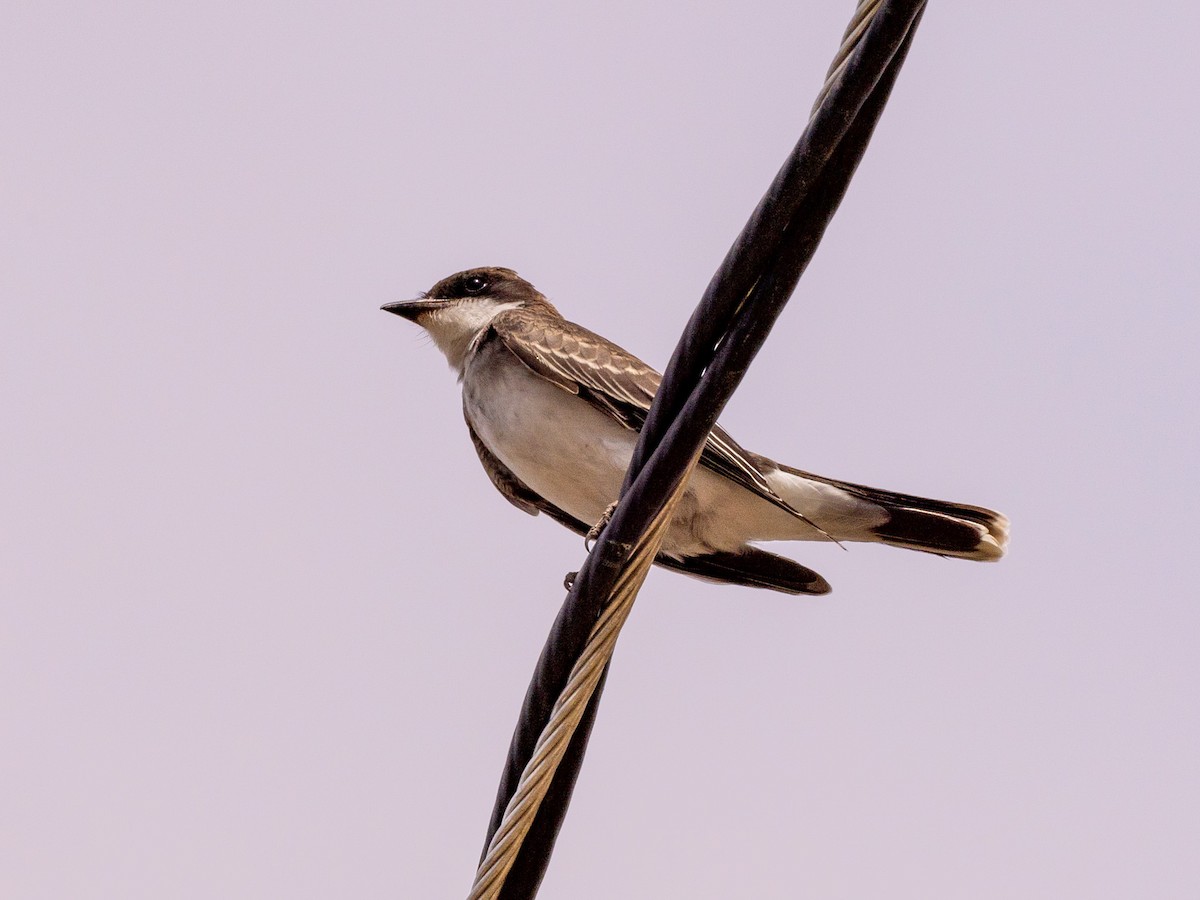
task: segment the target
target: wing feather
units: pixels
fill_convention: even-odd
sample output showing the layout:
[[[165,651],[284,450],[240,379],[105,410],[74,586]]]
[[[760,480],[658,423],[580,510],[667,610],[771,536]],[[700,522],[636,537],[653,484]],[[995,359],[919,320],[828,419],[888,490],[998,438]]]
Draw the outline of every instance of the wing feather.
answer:
[[[578,395],[631,430],[640,430],[661,381],[660,374],[636,357],[604,338],[582,327],[558,318],[551,319],[542,311],[521,308],[507,311],[493,319],[491,331],[520,360],[534,372],[565,390]],[[708,437],[700,462],[763,498],[803,519],[803,515],[791,506],[772,489],[751,455],[739,445],[718,425]]]

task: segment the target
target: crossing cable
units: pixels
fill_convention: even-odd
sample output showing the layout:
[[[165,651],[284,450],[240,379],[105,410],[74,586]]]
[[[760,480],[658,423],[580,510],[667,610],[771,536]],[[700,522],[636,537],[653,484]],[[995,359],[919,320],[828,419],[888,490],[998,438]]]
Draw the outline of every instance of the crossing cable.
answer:
[[[618,507],[575,580],[540,657],[512,742],[471,899],[517,900],[534,897],[543,876],[579,770],[617,633],[655,556],[670,515],[713,425],[791,294],[848,186],[906,55],[925,0],[861,0],[805,132],[712,279],[677,348],[641,432]]]

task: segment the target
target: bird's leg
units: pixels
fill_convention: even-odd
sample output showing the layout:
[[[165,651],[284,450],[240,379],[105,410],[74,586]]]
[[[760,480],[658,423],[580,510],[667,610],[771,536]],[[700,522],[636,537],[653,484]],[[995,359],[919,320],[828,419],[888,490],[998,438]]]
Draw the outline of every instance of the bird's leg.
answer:
[[[585,548],[590,552],[592,544],[597,540],[604,529],[610,521],[619,501],[613,501],[606,509],[599,520],[592,526],[585,537]]]
[[[599,520],[591,527],[585,537],[585,547],[589,553],[592,548],[592,544],[597,540],[604,529],[609,523],[619,502],[614,500],[606,509]],[[563,584],[566,590],[570,591],[579,573],[575,571],[566,573]]]

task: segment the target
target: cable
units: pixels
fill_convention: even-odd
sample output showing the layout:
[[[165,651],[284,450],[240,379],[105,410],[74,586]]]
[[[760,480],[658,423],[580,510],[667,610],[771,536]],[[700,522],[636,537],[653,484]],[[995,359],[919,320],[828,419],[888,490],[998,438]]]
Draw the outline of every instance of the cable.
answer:
[[[805,132],[717,271],[677,347],[641,433],[618,508],[576,578],[539,659],[510,748],[472,898],[532,899],[542,878],[576,779],[615,639],[657,551],[672,508],[682,492],[705,439],[792,292],[841,199],[866,146],[906,54],[924,5],[923,0],[864,0],[858,6]]]

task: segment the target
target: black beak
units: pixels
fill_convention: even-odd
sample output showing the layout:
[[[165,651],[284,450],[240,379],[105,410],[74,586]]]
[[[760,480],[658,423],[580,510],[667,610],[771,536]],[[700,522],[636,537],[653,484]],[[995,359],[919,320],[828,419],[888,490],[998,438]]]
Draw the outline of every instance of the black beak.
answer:
[[[438,300],[432,300],[419,299],[410,301],[401,301],[385,304],[380,309],[398,315],[411,321],[416,322],[420,315],[442,305]]]

